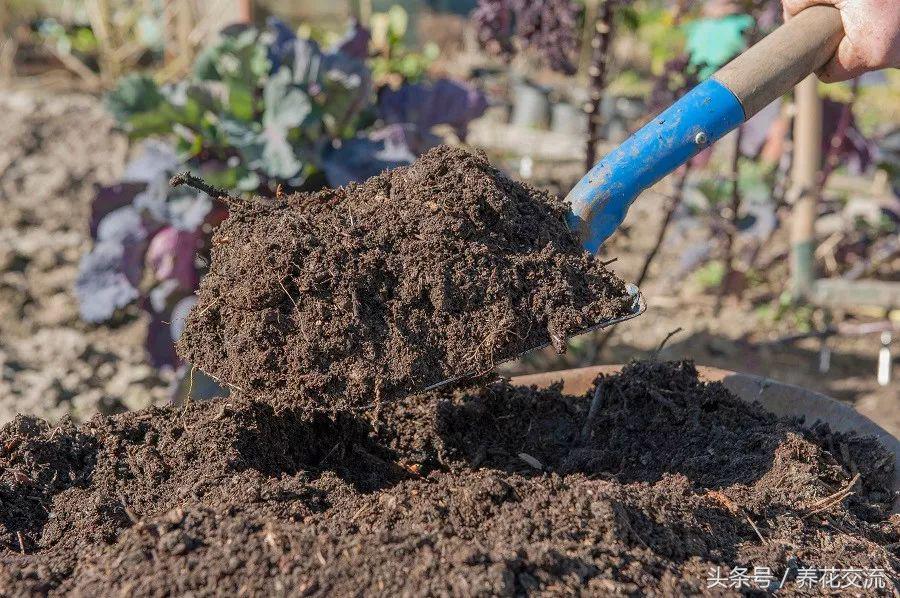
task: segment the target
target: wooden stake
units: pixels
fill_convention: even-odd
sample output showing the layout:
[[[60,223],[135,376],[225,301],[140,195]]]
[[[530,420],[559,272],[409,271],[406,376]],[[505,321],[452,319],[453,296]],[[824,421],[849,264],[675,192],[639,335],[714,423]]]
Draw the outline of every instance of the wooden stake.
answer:
[[[792,212],[791,247],[791,290],[796,297],[805,298],[810,294],[814,281],[815,224],[819,191],[818,186],[818,175],[821,164],[822,120],[822,102],[818,94],[816,77],[812,74],[796,86],[795,93],[796,112],[794,128],[794,165],[792,173],[793,194],[796,198]]]

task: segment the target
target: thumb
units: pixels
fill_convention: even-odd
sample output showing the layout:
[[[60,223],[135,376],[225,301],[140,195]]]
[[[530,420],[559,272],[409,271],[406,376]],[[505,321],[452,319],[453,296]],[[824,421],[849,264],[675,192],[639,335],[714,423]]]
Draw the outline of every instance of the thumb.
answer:
[[[817,72],[819,79],[826,83],[831,83],[849,80],[861,75],[879,66],[872,63],[868,53],[856,46],[847,36],[841,40],[837,51],[828,63]]]

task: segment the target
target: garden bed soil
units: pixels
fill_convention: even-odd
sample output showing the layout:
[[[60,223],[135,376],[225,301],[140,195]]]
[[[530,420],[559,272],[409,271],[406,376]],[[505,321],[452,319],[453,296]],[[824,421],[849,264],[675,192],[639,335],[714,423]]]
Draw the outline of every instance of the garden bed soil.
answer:
[[[179,348],[186,360],[236,389],[338,410],[419,391],[445,379],[485,371],[525,350],[550,343],[560,352],[565,350],[567,337],[596,324],[631,314],[632,302],[623,283],[594,256],[585,251],[566,223],[567,206],[558,198],[511,179],[492,167],[484,154],[443,146],[429,151],[410,166],[387,171],[362,183],[316,193],[237,203],[214,237],[211,268],[201,283],[198,303],[189,317]]]
[[[110,326],[92,327],[80,320],[77,301],[72,291],[81,256],[91,247],[88,226],[95,185],[112,183],[121,172],[127,153],[128,139],[114,130],[114,123],[97,98],[89,95],[43,91],[12,91],[13,83],[0,90],[0,301],[0,424],[7,423],[18,413],[36,414],[55,421],[67,414],[84,420],[98,412],[110,414],[167,402],[170,376],[148,365],[144,347],[148,324],[136,315],[140,310],[129,308]]]
[[[720,383],[700,383],[691,363],[640,362],[599,381],[597,409],[589,416],[594,391],[578,397],[497,382],[482,388],[447,389],[386,402],[363,414],[334,416],[247,399],[234,392],[230,398],[95,418],[79,426],[66,422],[56,426],[22,415],[0,430],[0,584],[5,594],[146,595],[513,595],[517,594],[668,595],[722,592],[706,588],[710,571],[719,566],[770,567],[776,579],[788,578],[779,595],[804,594],[795,577],[802,567],[851,567],[883,570],[888,594],[898,573],[898,520],[890,517],[892,457],[875,442],[777,418],[730,395]]]

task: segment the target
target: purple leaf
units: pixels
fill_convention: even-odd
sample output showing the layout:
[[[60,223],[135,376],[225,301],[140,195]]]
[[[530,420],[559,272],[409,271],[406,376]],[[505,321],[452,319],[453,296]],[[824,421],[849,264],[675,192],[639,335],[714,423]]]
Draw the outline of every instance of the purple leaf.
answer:
[[[148,292],[149,306],[152,311],[161,313],[167,311],[171,302],[180,290],[181,286],[175,279],[168,279],[162,281]]]
[[[144,221],[139,212],[133,207],[129,205],[110,212],[99,223],[97,229],[97,241],[112,241],[122,243],[135,243],[145,240],[148,236],[148,231]]]
[[[143,273],[143,257],[147,247],[149,239],[156,227],[148,227],[147,223],[133,206],[126,206],[108,214],[99,224],[97,234],[97,244],[113,244],[122,247],[122,254],[121,271],[135,287],[139,286]]]
[[[82,317],[89,322],[100,322],[108,319],[118,310],[138,298],[138,288],[143,277],[144,257],[152,230],[139,212],[133,206],[125,206],[106,214],[98,224],[96,231],[96,242],[92,250],[81,258],[75,289]]]
[[[483,114],[487,107],[487,98],[482,92],[469,84],[445,79],[441,79],[433,83],[406,84],[395,91],[386,86],[379,92],[377,111],[386,124],[413,124],[427,132],[436,125],[447,124],[453,127],[460,138],[464,139],[469,122]]]
[[[183,298],[177,302],[171,311],[171,319],[169,320],[171,324],[171,339],[176,342],[180,337],[185,327],[186,321],[190,311],[197,304],[197,296],[193,294]]]
[[[334,45],[330,50],[331,54],[339,52],[361,60],[367,59],[369,54],[368,49],[371,35],[368,29],[360,24],[356,19],[352,19],[349,27],[347,31]]]
[[[276,72],[282,65],[292,60],[297,40],[295,32],[283,21],[275,17],[270,16],[266,22],[269,34],[272,38],[268,46],[268,56],[270,63],[270,73]]]
[[[133,268],[134,255],[121,244],[114,241],[98,242],[91,251],[83,256],[79,265],[79,271],[75,284],[75,292],[78,300],[81,317],[88,322],[97,323],[105,321],[112,317],[116,310],[126,306],[138,298],[139,294],[135,284],[126,275],[126,271]]]
[[[323,58],[323,54],[317,42],[306,39],[297,39],[293,44],[293,56],[285,59],[285,63],[292,67],[293,75],[293,83],[307,86],[307,91],[312,97],[320,93],[319,79]]]
[[[196,296],[191,293],[186,295],[184,290],[173,280],[166,280],[154,287],[143,304],[144,309],[149,313],[150,319],[145,346],[151,362],[155,367],[178,367],[181,362],[174,348],[174,344],[183,329],[187,313],[192,305],[196,303]]]
[[[150,316],[145,343],[150,362],[155,368],[167,367],[176,367],[180,364],[171,335],[169,315],[167,312],[160,313],[150,309]]]
[[[115,210],[131,204],[135,197],[146,188],[146,183],[140,182],[126,182],[113,185],[98,187],[91,205],[90,226],[90,233],[93,239],[97,239],[97,231],[100,221],[108,214]]]
[[[878,159],[878,147],[876,143],[866,137],[859,129],[851,110],[846,130],[837,150],[838,163],[847,166],[849,171],[854,174],[858,174],[864,171]],[[834,101],[826,98],[823,102],[823,155],[827,155],[832,139],[840,122],[846,103]]]
[[[204,193],[196,192],[174,197],[167,202],[166,222],[177,229],[187,231],[193,231],[199,228],[206,220],[212,209],[213,201]]]
[[[146,253],[146,263],[154,279],[158,281],[175,280],[182,289],[192,292],[197,286],[199,282],[199,276],[195,263],[195,254],[200,245],[200,237],[198,232],[178,230],[170,225],[160,230],[151,240]]]
[[[168,221],[168,212],[167,199],[170,188],[167,178],[158,178],[148,183],[146,189],[137,195],[134,200],[133,205],[141,214],[146,219],[155,223],[162,224]]]
[[[122,177],[122,181],[150,183],[160,178],[166,179],[178,169],[180,163],[176,152],[173,147],[164,142],[156,140],[147,140],[141,146],[140,153],[126,165]]]
[[[182,230],[194,230],[202,224],[212,208],[212,200],[204,193],[194,191],[172,190],[168,183],[168,178],[164,177],[150,182],[144,190],[136,195],[133,202],[134,207],[146,222],[155,224],[157,228],[164,225],[170,225]]]
[[[381,160],[411,163],[419,155],[440,144],[441,140],[438,136],[409,124],[396,124],[386,126],[381,129],[371,132],[368,136],[370,140],[383,142],[383,149],[377,154]]]
[[[90,227],[92,238],[97,238],[101,221],[109,214],[132,203],[146,217],[161,222],[166,220],[166,197],[169,190],[168,176],[177,169],[178,164],[177,157],[171,147],[163,143],[148,141],[143,144],[141,153],[125,167],[122,183],[105,187],[100,187],[92,203]]]

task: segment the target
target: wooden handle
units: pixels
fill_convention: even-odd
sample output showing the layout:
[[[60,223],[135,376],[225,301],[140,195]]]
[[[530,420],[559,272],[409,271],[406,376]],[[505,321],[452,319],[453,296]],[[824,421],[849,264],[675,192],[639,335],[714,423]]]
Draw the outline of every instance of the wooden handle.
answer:
[[[777,98],[785,94],[804,78],[827,63],[836,51],[844,33],[839,11],[835,7],[818,5],[804,10],[719,70],[713,77],[734,93],[740,101],[747,120]]]

